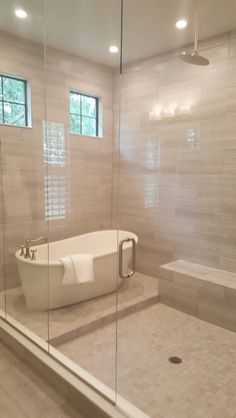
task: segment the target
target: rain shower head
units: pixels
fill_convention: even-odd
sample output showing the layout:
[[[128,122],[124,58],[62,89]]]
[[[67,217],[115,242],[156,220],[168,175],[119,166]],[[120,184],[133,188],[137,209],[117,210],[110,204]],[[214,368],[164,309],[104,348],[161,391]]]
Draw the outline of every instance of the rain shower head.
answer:
[[[179,56],[181,60],[190,64],[202,66],[206,66],[210,64],[209,60],[198,53],[198,48],[199,28],[199,0],[196,0],[195,12],[195,16],[194,37],[194,49],[192,53],[188,53],[185,51],[180,52]]]
[[[187,53],[184,51],[180,53],[179,56],[181,60],[190,64],[203,66],[207,66],[210,63],[208,59],[200,55],[199,54],[197,51],[195,51],[191,53]]]

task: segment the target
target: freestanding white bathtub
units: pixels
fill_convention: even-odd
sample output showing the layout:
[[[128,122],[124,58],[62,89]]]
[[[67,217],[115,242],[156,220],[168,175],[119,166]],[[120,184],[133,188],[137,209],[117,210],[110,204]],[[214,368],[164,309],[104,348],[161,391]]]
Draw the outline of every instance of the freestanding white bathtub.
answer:
[[[124,239],[133,237],[137,244],[138,239],[136,235],[128,231],[106,230],[86,234],[50,243],[32,247],[33,249],[37,249],[36,256],[36,260],[32,261],[21,256],[19,251],[15,253],[19,273],[28,309],[39,310],[45,310],[58,308],[94,298],[115,291],[120,284],[122,279],[118,275],[118,260],[119,242]],[[86,253],[93,254],[94,258],[94,282],[90,282],[81,284],[63,285],[64,268],[59,259],[68,255],[78,253]],[[124,243],[123,252],[123,270],[128,272],[131,262],[132,253],[131,248],[131,243]]]

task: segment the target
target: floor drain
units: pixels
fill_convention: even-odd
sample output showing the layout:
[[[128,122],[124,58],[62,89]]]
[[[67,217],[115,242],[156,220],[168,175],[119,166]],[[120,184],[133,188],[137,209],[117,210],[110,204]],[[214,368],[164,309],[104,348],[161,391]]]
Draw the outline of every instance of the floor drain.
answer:
[[[178,364],[182,363],[182,359],[180,357],[174,356],[172,357],[171,357],[168,359],[170,363],[177,364]]]

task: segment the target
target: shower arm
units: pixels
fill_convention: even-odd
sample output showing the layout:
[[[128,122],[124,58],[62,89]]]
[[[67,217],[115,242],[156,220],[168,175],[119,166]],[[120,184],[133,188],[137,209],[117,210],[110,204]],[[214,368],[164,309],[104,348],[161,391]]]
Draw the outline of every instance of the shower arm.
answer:
[[[27,243],[31,245],[35,245],[39,243],[47,243],[47,241],[48,241],[46,236],[41,236],[35,239],[27,239],[26,242]]]
[[[199,30],[199,0],[196,0],[195,6],[195,10],[194,25],[195,26],[194,33],[194,53],[196,53],[198,52],[198,48]]]
[[[188,53],[185,52],[187,51],[182,51],[179,55],[180,59],[185,62],[196,65],[202,66],[206,66],[210,64],[209,60],[201,55],[198,50],[199,36],[199,17],[200,19],[199,12],[199,1],[201,0],[195,0],[194,21],[194,48]]]
[[[199,31],[199,0],[196,0],[195,7],[195,20],[194,24],[195,28],[194,33],[194,53],[196,54],[198,53],[198,49]]]

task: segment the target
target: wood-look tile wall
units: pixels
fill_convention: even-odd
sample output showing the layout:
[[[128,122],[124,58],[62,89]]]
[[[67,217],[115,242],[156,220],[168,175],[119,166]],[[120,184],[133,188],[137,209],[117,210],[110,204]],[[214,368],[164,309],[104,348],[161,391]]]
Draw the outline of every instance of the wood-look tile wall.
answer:
[[[114,216],[121,228],[126,228],[138,234],[139,238],[139,250],[137,260],[137,270],[147,274],[158,275],[158,265],[177,259],[183,259],[236,272],[236,33],[229,33],[204,42],[201,46],[204,50],[203,54],[210,60],[210,65],[206,67],[193,66],[178,60],[177,51],[127,66],[124,70],[121,79],[120,140],[120,163],[119,184],[119,190],[114,199],[114,207],[119,203],[119,213],[114,212]],[[161,120],[153,120],[153,113],[158,108],[163,111]],[[176,116],[169,115],[174,107]]]
[[[4,73],[22,77],[30,81],[32,104],[32,128],[23,128],[0,125],[1,159],[3,176],[1,180],[4,192],[4,217],[5,231],[4,242],[6,287],[13,287],[19,283],[14,254],[17,248],[29,237],[33,238],[42,235],[48,235],[50,240],[55,240],[99,229],[111,228],[112,155],[113,119],[113,71],[107,67],[89,62],[79,58],[47,47],[45,58],[42,46],[21,40],[1,32],[0,37],[0,73]],[[103,135],[101,139],[69,134],[69,89],[76,90],[97,96],[102,100],[102,125]],[[68,185],[68,212],[64,219],[50,220],[48,223],[45,219],[45,199],[44,182],[45,176],[64,176]],[[67,154],[65,163],[63,167],[44,163],[42,120],[55,124],[63,124]],[[3,260],[2,241],[1,243],[1,260]]]
[[[177,51],[129,65],[124,70],[121,79],[115,78],[114,84],[113,70],[52,49],[47,49],[45,62],[42,47],[1,33],[0,72],[21,76],[30,80],[32,93],[32,129],[1,126],[0,131],[3,175],[5,239],[5,273],[7,288],[19,283],[13,254],[26,238],[46,234],[54,240],[102,228],[118,227],[136,232],[139,237],[138,269],[147,274],[157,275],[159,265],[180,258],[236,272],[236,224],[235,220],[236,206],[235,190],[236,186],[235,162],[236,158],[236,93],[235,89],[236,59],[236,33],[226,34],[204,43],[204,54],[210,59],[211,65],[205,68],[185,64],[177,58]],[[103,109],[103,139],[97,139],[69,134],[68,105],[68,93],[71,88],[102,97]],[[69,212],[65,219],[45,221],[44,204],[44,175],[64,175],[68,181],[69,199]],[[44,164],[42,120],[64,125],[67,150],[67,162],[63,168]],[[158,106],[168,112],[174,104],[178,110],[190,106],[190,114],[154,120],[150,115]],[[114,102],[116,132],[120,121],[120,138],[112,155],[113,117]],[[119,113],[117,97],[121,94],[121,108]],[[113,219],[111,219],[112,201],[113,194]],[[113,164],[120,170],[113,171]]]

